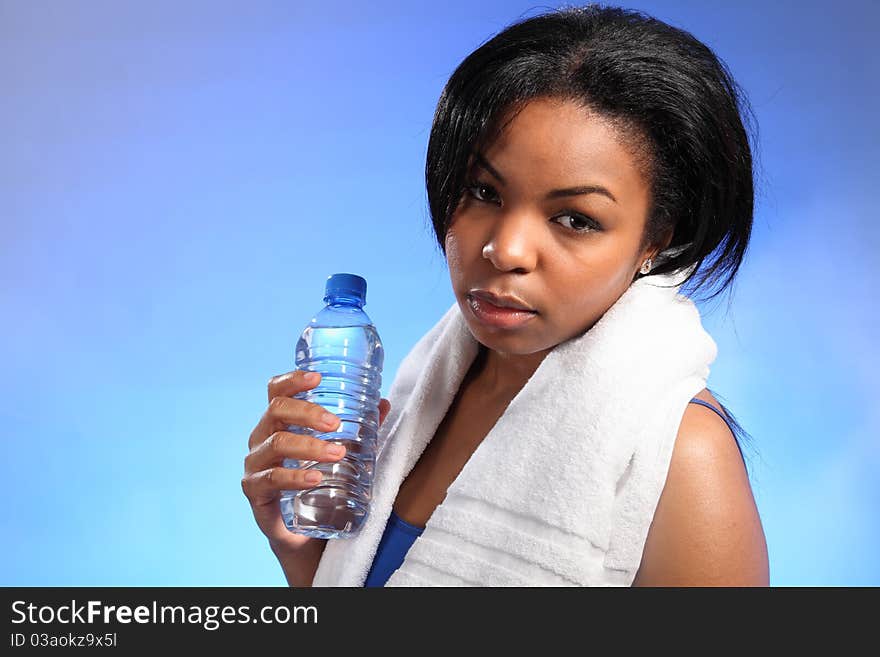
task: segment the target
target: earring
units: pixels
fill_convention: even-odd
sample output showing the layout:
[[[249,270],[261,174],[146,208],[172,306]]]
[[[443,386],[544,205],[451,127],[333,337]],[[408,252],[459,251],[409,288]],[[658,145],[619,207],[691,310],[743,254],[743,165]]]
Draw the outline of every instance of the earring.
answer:
[[[652,266],[652,259],[648,258],[643,264],[640,270],[640,273],[644,275],[644,274],[648,274],[651,270]]]

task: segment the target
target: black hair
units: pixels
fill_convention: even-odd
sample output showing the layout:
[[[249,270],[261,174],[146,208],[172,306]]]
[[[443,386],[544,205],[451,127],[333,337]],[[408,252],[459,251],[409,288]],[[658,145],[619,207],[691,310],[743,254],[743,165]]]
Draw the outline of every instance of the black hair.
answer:
[[[465,58],[449,78],[436,107],[427,150],[425,174],[428,200],[435,236],[444,256],[446,231],[464,193],[473,155],[500,134],[507,122],[531,100],[542,98],[572,101],[604,117],[628,134],[639,152],[646,154],[652,198],[641,246],[659,245],[662,237],[672,232],[672,239],[648,276],[692,268],[684,281],[682,294],[715,290],[704,299],[711,300],[731,284],[744,257],[751,232],[754,199],[752,151],[743,118],[756,127],[749,101],[724,64],[710,49],[691,34],[638,11],[592,4],[581,7],[567,6],[511,24]]]
[[[652,196],[641,247],[661,245],[664,237],[672,237],[647,276],[690,270],[682,285],[682,294],[706,293],[705,301],[713,298],[730,286],[744,258],[751,231],[754,200],[752,151],[746,125],[757,128],[748,100],[722,60],[690,33],[635,10],[592,4],[584,6],[566,6],[515,22],[479,46],[458,65],[442,91],[435,112],[427,150],[425,174],[429,207],[435,235],[444,257],[446,232],[465,191],[474,154],[492,141],[529,101],[542,98],[572,101],[610,121],[629,137],[650,182]],[[737,437],[747,435],[733,418]]]

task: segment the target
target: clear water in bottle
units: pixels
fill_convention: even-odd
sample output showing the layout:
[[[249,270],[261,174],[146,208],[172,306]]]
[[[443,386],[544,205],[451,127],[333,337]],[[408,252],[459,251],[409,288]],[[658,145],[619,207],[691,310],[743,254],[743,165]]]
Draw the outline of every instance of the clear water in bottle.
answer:
[[[327,305],[312,319],[299,338],[296,348],[296,367],[301,370],[321,372],[322,377],[318,386],[293,396],[319,405],[340,417],[338,430],[324,433],[296,425],[289,425],[288,431],[312,436],[343,445],[347,451],[342,459],[332,462],[284,460],[284,467],[320,470],[324,478],[316,487],[303,490],[282,491],[280,502],[282,517],[289,531],[319,538],[343,538],[356,536],[369,514],[376,454],[381,380],[384,352],[378,332],[365,312],[366,282],[362,277],[351,274],[335,274],[327,278],[324,301]]]

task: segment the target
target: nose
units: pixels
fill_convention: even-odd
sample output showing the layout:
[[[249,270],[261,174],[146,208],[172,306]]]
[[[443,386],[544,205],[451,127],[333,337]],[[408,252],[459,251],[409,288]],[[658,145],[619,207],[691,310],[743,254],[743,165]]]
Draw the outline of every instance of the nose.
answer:
[[[536,237],[530,233],[529,222],[535,220],[527,218],[523,212],[518,215],[510,214],[499,216],[494,225],[488,240],[484,246],[482,253],[484,257],[491,261],[496,268],[502,271],[509,271],[518,270],[524,272],[534,269],[537,258],[537,252]]]

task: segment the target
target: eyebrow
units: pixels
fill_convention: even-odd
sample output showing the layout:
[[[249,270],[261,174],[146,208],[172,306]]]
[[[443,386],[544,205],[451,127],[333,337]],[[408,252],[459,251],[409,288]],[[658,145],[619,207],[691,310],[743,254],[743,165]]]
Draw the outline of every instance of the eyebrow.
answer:
[[[606,196],[616,203],[617,201],[613,194],[607,189],[599,185],[585,185],[575,187],[559,189],[551,191],[545,196],[547,200],[565,197],[595,193],[601,194]],[[505,179],[486,159],[481,153],[475,152],[474,156],[476,164],[487,171],[503,185],[508,184]]]

